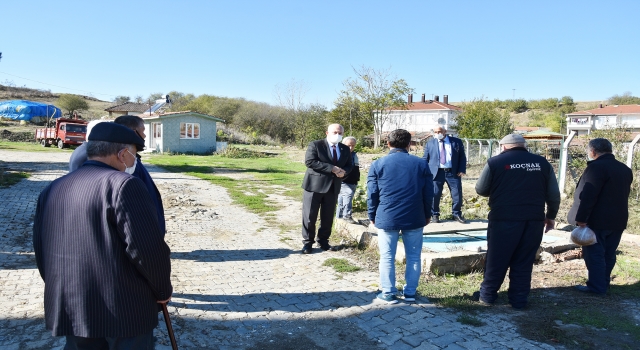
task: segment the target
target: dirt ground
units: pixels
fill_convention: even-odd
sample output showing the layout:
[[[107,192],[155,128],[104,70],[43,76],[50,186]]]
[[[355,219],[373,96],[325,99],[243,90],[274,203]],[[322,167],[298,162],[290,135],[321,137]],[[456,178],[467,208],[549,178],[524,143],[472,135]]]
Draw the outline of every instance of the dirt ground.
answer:
[[[578,249],[554,255],[550,260],[537,262],[533,270],[531,287],[530,304],[525,311],[513,311],[507,302],[506,291],[501,292],[496,307],[485,308],[482,312],[499,313],[511,316],[518,326],[521,334],[530,339],[564,346],[570,349],[640,349],[638,341],[640,318],[640,298],[638,300],[639,280],[627,279],[613,273],[611,291],[604,297],[589,295],[574,290],[572,286],[586,282],[586,269]],[[636,258],[640,257],[640,245],[626,242],[619,247],[619,254]],[[620,321],[623,317],[629,319],[631,331],[608,329],[606,325],[618,322],[616,328],[620,328]],[[594,326],[582,326],[578,324],[594,324]],[[505,285],[509,282],[507,277]]]

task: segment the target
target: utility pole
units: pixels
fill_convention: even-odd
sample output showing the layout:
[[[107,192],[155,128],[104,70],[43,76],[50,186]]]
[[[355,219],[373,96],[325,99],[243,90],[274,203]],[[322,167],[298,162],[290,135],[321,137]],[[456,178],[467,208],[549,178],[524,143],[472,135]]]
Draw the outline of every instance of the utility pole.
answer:
[[[516,89],[515,88],[511,90],[513,90],[513,99],[515,99],[515,91]]]
[[[349,124],[349,134],[350,136],[353,135],[352,132],[352,107],[350,107],[350,111]]]

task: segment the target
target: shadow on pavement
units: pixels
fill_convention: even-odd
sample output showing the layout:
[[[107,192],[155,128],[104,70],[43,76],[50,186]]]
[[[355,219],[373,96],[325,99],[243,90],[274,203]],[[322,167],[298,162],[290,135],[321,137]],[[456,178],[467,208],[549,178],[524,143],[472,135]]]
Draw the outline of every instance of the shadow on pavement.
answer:
[[[328,310],[370,304],[375,300],[375,293],[368,291],[364,292],[350,291],[335,291],[331,292],[291,293],[256,293],[241,295],[227,295],[188,294],[174,293],[170,305],[178,308],[197,309],[209,311],[248,312],[275,311],[301,312],[323,310]]]
[[[47,170],[63,170],[68,171],[69,167],[69,162],[45,162],[47,163],[39,162],[21,162],[3,161],[1,167],[7,170],[22,171],[32,171],[40,169],[46,164]]]
[[[242,250],[197,250],[189,252],[171,252],[171,259],[192,260],[202,262],[213,262],[236,261],[268,260],[285,258],[292,254],[297,254],[297,252],[289,249],[246,249]]]
[[[37,268],[35,259],[35,255],[31,254],[23,254],[7,252],[0,252],[0,270],[8,270],[29,269],[33,269]]]

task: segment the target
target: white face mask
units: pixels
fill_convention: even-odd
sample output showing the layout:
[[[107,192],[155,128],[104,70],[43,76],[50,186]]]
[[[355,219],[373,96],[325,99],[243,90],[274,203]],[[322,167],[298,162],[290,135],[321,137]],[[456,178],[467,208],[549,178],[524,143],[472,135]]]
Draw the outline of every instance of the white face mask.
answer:
[[[445,135],[443,134],[437,133],[435,134],[438,140],[440,140],[444,139]]]
[[[327,134],[327,139],[330,143],[335,144],[339,143],[343,139],[342,135],[338,134],[329,134],[328,136]]]
[[[122,163],[125,164],[125,169],[124,171],[128,174],[132,175],[135,171],[137,163],[137,157],[128,150],[126,151],[134,157],[134,165],[133,163],[132,167],[127,167],[126,163]]]

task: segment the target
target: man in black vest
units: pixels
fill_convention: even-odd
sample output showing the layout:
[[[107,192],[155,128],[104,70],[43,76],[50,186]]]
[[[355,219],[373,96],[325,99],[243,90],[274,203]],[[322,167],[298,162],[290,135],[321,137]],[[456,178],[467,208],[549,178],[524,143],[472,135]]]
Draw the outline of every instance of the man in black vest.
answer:
[[[545,226],[547,231],[553,228],[560,203],[560,193],[552,166],[544,157],[529,153],[525,147],[525,139],[519,134],[509,134],[500,141],[501,154],[488,160],[475,187],[478,194],[482,196],[488,196],[490,209],[487,236],[488,243],[484,276],[480,291],[473,295],[485,304],[493,304],[497,298],[497,293],[504,280],[507,270],[510,268],[508,298],[513,308],[520,309],[526,306],[530,288],[532,270],[537,250],[541,243]],[[547,207],[545,216],[545,202]]]
[[[603,295],[607,292],[610,282],[611,272],[616,262],[616,251],[628,220],[628,201],[633,174],[630,168],[618,161],[612,153],[612,145],[607,139],[597,138],[590,141],[588,145],[588,165],[580,179],[574,194],[574,203],[568,214],[569,223],[582,227],[587,226],[593,230],[596,235],[597,240],[596,244],[582,247],[583,255],[588,271],[588,279],[586,286],[582,285],[574,286],[578,291]]]

